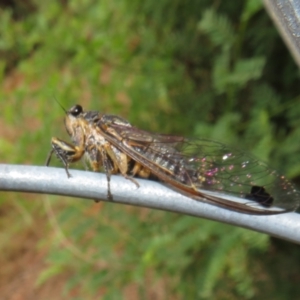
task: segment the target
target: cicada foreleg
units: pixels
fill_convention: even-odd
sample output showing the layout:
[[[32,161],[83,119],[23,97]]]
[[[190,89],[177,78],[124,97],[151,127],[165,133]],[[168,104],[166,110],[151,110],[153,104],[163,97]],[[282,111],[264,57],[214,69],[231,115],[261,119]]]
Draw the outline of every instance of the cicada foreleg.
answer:
[[[51,141],[52,150],[51,150],[49,154],[46,162],[46,166],[48,166],[52,157],[53,153],[61,160],[64,165],[65,169],[66,172],[68,177],[72,177],[71,176],[68,170],[69,164],[70,163],[75,162],[81,159],[84,153],[84,149],[81,148],[73,145],[55,137],[53,137]]]

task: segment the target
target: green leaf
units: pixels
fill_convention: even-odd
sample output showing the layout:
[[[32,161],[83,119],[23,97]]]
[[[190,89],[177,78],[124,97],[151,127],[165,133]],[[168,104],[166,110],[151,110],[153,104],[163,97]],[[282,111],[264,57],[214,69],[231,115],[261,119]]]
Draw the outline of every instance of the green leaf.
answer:
[[[204,12],[201,20],[198,25],[198,30],[202,31],[208,35],[211,40],[216,46],[220,46],[224,49],[228,49],[232,47],[235,39],[235,35],[230,21],[226,16],[218,14],[212,9],[209,9]]]

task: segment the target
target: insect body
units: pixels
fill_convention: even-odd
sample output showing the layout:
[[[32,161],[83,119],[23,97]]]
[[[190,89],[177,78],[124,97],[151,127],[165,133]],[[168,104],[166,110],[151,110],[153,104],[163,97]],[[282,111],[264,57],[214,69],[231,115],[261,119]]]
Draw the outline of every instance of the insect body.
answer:
[[[112,197],[110,191],[110,175],[119,173],[139,186],[133,177],[139,177],[160,180],[172,188],[196,200],[203,201],[232,210],[250,214],[259,214],[264,215],[281,213],[294,210],[298,207],[300,196],[291,183],[275,171],[270,169],[265,163],[261,162],[239,150],[233,151],[220,143],[203,139],[188,139],[177,136],[154,134],[137,128],[118,116],[103,114],[96,111],[84,111],[80,105],[76,105],[66,112],[65,121],[66,129],[71,138],[73,145],[57,138],[52,137],[52,149],[47,160],[47,166],[53,153],[63,162],[68,176],[70,176],[68,169],[70,163],[76,162],[85,156],[88,160],[93,170],[98,171],[103,167],[108,179],[108,197]],[[245,199],[247,201],[234,201],[226,196],[233,196]],[[218,191],[218,196],[214,193]]]

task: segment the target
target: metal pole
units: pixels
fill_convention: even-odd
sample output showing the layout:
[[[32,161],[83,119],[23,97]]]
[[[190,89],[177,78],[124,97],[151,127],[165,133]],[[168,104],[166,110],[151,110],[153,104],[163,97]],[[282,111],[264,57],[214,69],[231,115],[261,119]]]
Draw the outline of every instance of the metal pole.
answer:
[[[140,185],[139,189],[134,183],[119,176],[112,176],[111,181],[111,191],[113,195],[112,202],[146,207],[199,217],[239,226],[267,234],[300,244],[300,215],[296,213],[287,213],[278,215],[264,216],[249,215],[227,210],[205,203],[191,199],[171,190],[162,184],[153,181],[137,179]],[[74,170],[70,170],[72,177],[68,179],[64,169],[49,167],[28,166],[20,165],[10,165],[0,164],[0,190],[5,191],[25,192],[47,194],[63,195],[80,198],[104,200],[105,201],[112,201],[107,199],[107,180],[105,174]]]
[[[299,67],[300,65],[300,0],[263,0],[268,13],[273,20],[281,35],[285,43],[289,49]]]

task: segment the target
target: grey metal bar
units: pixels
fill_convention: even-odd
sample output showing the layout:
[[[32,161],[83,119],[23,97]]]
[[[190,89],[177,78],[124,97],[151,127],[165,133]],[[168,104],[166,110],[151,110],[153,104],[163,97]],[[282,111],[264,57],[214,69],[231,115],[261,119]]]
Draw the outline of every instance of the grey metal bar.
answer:
[[[264,3],[269,15],[270,15],[279,31],[282,37],[285,42],[298,66],[300,66],[300,0],[264,0]]]
[[[112,176],[111,181],[111,189],[114,199],[112,202],[146,207],[179,213],[208,219],[222,222],[250,229],[300,244],[300,215],[296,213],[288,213],[279,215],[265,216],[260,216],[243,214],[228,210],[205,203],[193,200],[169,189],[162,184],[147,180],[136,180],[141,184],[139,188],[129,180],[127,180],[120,176]],[[5,191],[10,191],[65,195],[75,197],[91,199],[107,199],[107,180],[104,174],[85,171],[70,170],[72,177],[68,179],[64,169],[59,168],[17,165],[10,165],[0,164],[0,190]]]

